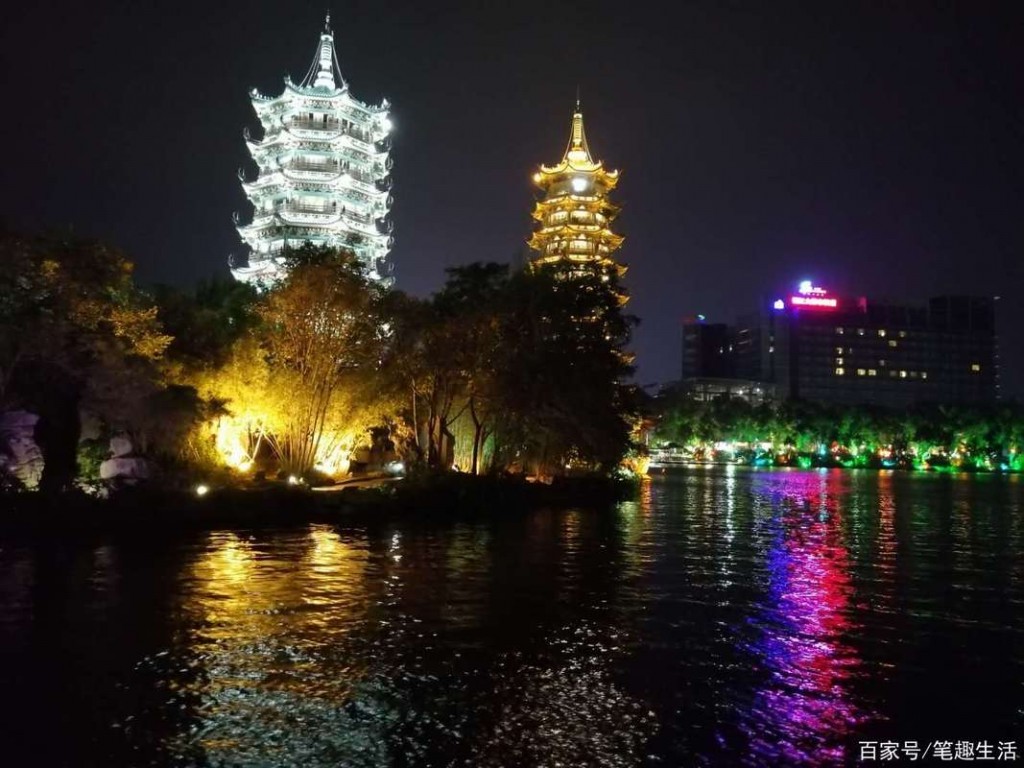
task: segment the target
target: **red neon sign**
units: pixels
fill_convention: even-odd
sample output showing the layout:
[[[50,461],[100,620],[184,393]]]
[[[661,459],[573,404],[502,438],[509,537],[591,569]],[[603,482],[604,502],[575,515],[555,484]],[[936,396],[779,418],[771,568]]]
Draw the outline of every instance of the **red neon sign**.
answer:
[[[803,307],[819,309],[834,309],[838,308],[838,302],[836,298],[828,297],[827,290],[813,285],[812,281],[806,280],[801,282],[798,288],[798,295],[792,295],[790,298],[790,305],[796,307]]]
[[[796,307],[804,307],[822,309],[835,309],[839,306],[836,298],[817,296],[806,296],[794,295],[790,297],[790,305]]]

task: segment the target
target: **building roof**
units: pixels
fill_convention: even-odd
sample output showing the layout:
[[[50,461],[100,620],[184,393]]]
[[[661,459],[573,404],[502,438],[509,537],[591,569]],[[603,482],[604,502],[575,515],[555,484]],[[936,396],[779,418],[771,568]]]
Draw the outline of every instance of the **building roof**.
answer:
[[[590,173],[602,173],[608,180],[613,182],[618,176],[618,171],[604,171],[602,162],[593,160],[586,137],[583,117],[578,100],[572,117],[570,137],[562,159],[557,165],[553,166],[540,165],[541,176],[556,175],[571,171]]]

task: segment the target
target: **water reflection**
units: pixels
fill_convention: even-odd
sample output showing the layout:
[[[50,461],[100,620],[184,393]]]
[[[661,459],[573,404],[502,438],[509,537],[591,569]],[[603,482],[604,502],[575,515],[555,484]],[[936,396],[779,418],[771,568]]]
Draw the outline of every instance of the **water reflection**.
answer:
[[[840,496],[829,484],[829,475],[791,474],[776,489],[769,544],[767,554],[768,592],[761,610],[751,618],[762,634],[751,646],[766,674],[748,712],[742,713],[753,752],[763,759],[786,764],[823,764],[843,762],[848,735],[861,716],[849,693],[849,680],[858,673],[860,659],[845,638],[850,627],[847,613],[852,593],[848,553],[843,542]]]
[[[172,741],[172,753],[178,757],[239,764],[295,760],[297,756],[320,754],[323,740],[332,738],[330,731],[344,723],[343,707],[356,696],[372,697],[373,685],[361,654],[344,654],[344,636],[362,625],[375,602],[364,578],[369,554],[364,542],[345,542],[337,532],[325,527],[314,527],[306,535],[294,534],[270,542],[232,533],[212,533],[184,577],[181,603],[188,635],[177,652],[150,660],[177,680],[178,693],[172,702],[192,715],[187,728]],[[363,727],[345,742],[349,748],[373,750],[374,728]],[[328,674],[324,664],[326,650],[344,655],[336,674]]]
[[[10,706],[0,721],[11,743],[33,745],[17,764],[399,766],[428,765],[825,765],[843,762],[867,728],[884,728],[875,738],[1011,738],[1024,722],[1018,703],[1024,679],[1024,569],[1021,483],[879,473],[713,470],[667,475],[644,485],[637,499],[612,509],[525,510],[471,523],[385,523],[357,529],[323,526],[279,532],[223,532],[170,539],[0,543],[0,633]]]

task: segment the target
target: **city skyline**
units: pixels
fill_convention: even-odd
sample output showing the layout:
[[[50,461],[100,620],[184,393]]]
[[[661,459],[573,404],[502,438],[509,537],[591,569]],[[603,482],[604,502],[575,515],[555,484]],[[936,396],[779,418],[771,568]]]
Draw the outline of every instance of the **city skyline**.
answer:
[[[623,169],[619,195],[630,310],[644,319],[634,342],[641,384],[675,379],[682,317],[697,312],[726,321],[751,301],[809,278],[843,292],[913,301],[944,294],[1000,295],[1004,395],[1021,396],[1024,365],[1007,332],[1022,321],[1021,156],[1013,125],[1020,119],[1012,6],[873,9],[793,5],[745,9],[696,4],[681,7],[677,26],[639,8],[595,4],[585,16],[554,7],[545,16],[466,5],[356,4],[332,9],[340,64],[368,102],[386,97],[394,104],[395,287],[422,296],[440,287],[446,267],[477,260],[518,262],[528,256],[533,170],[562,145],[579,85],[591,141],[610,166]],[[15,228],[71,228],[123,246],[137,263],[141,280],[188,285],[204,277],[229,276],[223,256],[238,247],[230,213],[245,208],[234,171],[247,160],[242,128],[255,126],[247,96],[251,88],[276,94],[286,73],[298,78],[308,65],[309,41],[322,25],[324,7],[225,6],[192,13],[186,3],[173,17],[145,8],[61,8],[44,4],[20,9],[3,32],[8,85],[23,94],[25,119],[7,122],[8,142],[20,150],[7,169],[16,188],[3,219]]]

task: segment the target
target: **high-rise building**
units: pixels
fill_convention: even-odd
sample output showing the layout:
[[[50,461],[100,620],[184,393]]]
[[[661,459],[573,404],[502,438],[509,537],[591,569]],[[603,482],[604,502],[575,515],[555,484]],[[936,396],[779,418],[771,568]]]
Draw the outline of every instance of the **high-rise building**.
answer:
[[[683,326],[681,379],[677,389],[692,399],[706,401],[722,398],[741,399],[753,405],[758,405],[774,398],[774,387],[761,378],[758,371],[753,375],[740,373],[739,340],[735,327],[722,323],[709,323],[703,314],[684,319]]]
[[[248,182],[240,171],[243,189],[255,209],[249,223],[237,226],[248,251],[246,264],[232,264],[232,272],[238,280],[268,284],[281,277],[282,250],[309,242],[318,245],[349,248],[357,255],[370,278],[390,282],[390,265],[386,260],[392,244],[391,224],[386,218],[392,204],[389,175],[392,162],[389,156],[391,124],[387,99],[374,107],[355,99],[340,72],[328,15],[313,62],[302,83],[296,84],[286,77],[284,91],[276,97],[265,96],[254,89],[250,95],[262,128],[262,139],[252,139],[246,129],[247,145],[259,172],[255,180]]]
[[[683,328],[682,355],[682,379],[703,378],[733,378],[736,374],[734,361],[732,329],[724,323],[708,323],[703,315],[684,319]]]
[[[533,215],[538,225],[528,244],[536,253],[532,260],[534,264],[553,264],[571,274],[592,271],[607,275],[610,270],[621,277],[627,267],[613,260],[613,254],[620,248],[624,238],[612,231],[609,226],[619,209],[607,198],[618,182],[619,172],[606,170],[601,161],[594,161],[587,142],[581,110],[578,100],[572,118],[570,138],[562,160],[554,166],[542,166],[532,179],[544,194],[536,204]]]
[[[731,331],[737,376],[772,382],[780,398],[847,404],[874,404],[900,409],[917,403],[978,404],[995,401],[999,396],[999,367],[993,298],[945,296],[931,299],[926,305],[912,305],[836,295],[805,280],[790,296],[765,301],[757,312],[744,316]]]

